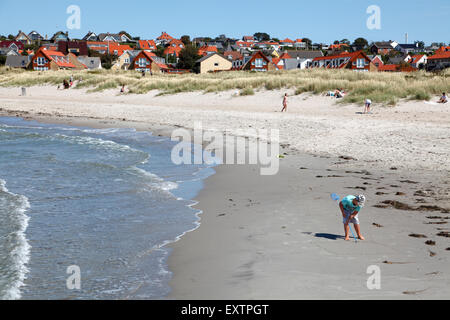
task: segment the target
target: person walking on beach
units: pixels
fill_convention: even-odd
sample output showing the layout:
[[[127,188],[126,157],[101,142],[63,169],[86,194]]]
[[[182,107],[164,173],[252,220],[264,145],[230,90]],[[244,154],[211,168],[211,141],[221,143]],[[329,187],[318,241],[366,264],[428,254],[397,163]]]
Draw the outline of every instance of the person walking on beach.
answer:
[[[124,94],[125,92],[125,85],[123,85],[120,91],[121,94]]]
[[[370,110],[372,102],[370,99],[366,99],[365,102],[365,107],[364,114],[369,113],[370,113]]]
[[[364,207],[366,200],[365,196],[361,195],[357,196],[350,195],[344,198],[343,198],[339,205],[341,212],[343,216],[343,220],[345,232],[345,239],[347,242],[350,238],[349,237],[350,226],[348,224],[353,223],[358,237],[361,241],[366,239],[361,235],[360,224],[358,217],[360,210]]]
[[[283,110],[282,108],[281,112],[285,112],[286,111],[287,113],[287,106],[288,98],[288,94],[286,93],[283,100]]]

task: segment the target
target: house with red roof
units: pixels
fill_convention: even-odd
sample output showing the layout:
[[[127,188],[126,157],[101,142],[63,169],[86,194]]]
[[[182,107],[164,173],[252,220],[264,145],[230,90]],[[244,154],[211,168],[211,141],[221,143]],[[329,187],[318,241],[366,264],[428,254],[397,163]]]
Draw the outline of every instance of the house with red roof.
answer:
[[[329,53],[334,54],[334,55],[344,51],[348,51],[350,49],[350,45],[349,45],[345,43],[340,43],[338,44],[333,44],[329,46],[328,51]]]
[[[283,70],[284,68],[284,61],[279,58],[272,58],[272,62],[275,66],[277,71],[278,70]]]
[[[253,48],[256,44],[255,42],[241,41],[236,41],[236,46],[237,46],[241,49],[249,49]]]
[[[284,52],[280,57],[276,57],[272,58],[272,62],[277,68],[277,70],[285,70],[286,62],[288,60],[293,58],[286,52]]]
[[[26,50],[19,50],[18,54],[19,53],[21,55],[23,55],[24,51],[27,53],[28,56],[33,55],[34,55],[34,51],[29,49],[25,51]]]
[[[378,71],[383,72],[408,72],[406,73],[418,71],[418,69],[406,63],[401,63],[403,64],[389,64],[383,65],[378,68]]]
[[[186,48],[185,47],[184,43],[181,40],[177,39],[172,39],[168,44],[169,47],[177,48],[182,49]]]
[[[224,57],[228,59],[228,60],[232,62],[232,70],[240,70],[242,67],[244,63],[244,57],[240,52],[236,51],[225,51],[224,53]]]
[[[214,53],[218,53],[218,50],[216,46],[205,45],[200,48],[199,47],[198,54],[201,56],[206,56]]]
[[[159,36],[156,40],[156,44],[159,45],[165,45],[170,42],[170,41],[174,39],[174,38],[167,33],[166,32],[162,32],[161,36]]]
[[[444,46],[440,47],[439,49],[437,49],[435,53],[440,53],[450,51],[450,46],[444,47],[446,46]]]
[[[124,52],[130,50],[134,50],[128,45],[122,45],[116,42],[109,41],[105,42],[92,41],[88,41],[87,43],[87,47],[91,50],[95,51],[101,54],[109,54],[117,56],[121,56]]]
[[[164,51],[164,55],[168,56],[172,56],[178,58],[180,53],[182,50],[183,49],[179,47],[175,47],[170,46],[166,47]]]
[[[254,36],[244,36],[243,39],[244,42],[257,42]]]
[[[384,65],[384,63],[380,55],[376,55],[375,57],[374,55],[371,61],[376,67],[379,67]]]
[[[123,45],[115,42],[111,42],[109,46],[109,52],[111,55],[120,56],[126,51],[133,50],[133,48],[128,45]]]
[[[0,48],[5,48],[13,50],[17,52],[19,52],[19,50],[24,50],[24,46],[23,42],[19,41],[1,41],[0,44]]]
[[[242,70],[263,72],[272,71],[278,70],[277,69],[277,68],[268,57],[267,57],[260,51],[256,51],[252,56],[247,63],[243,66]]]
[[[142,50],[149,51],[155,51],[157,48],[156,44],[154,40],[139,40],[138,43],[138,48]]]
[[[296,42],[288,38],[285,39],[280,41],[281,46],[293,47],[295,43]]]
[[[420,55],[415,55],[411,56],[411,58],[409,62],[412,66],[418,69],[424,68],[426,66],[428,59],[427,55],[423,54],[418,54]]]
[[[317,57],[313,59],[311,67],[314,68],[340,69],[350,69],[356,71],[361,71],[365,72],[370,71],[378,71],[378,68],[372,63],[370,58],[362,51],[356,51],[358,52],[349,53],[345,52],[341,54],[331,56]]]
[[[294,43],[294,47],[298,49],[306,49],[307,47],[307,43],[302,41],[304,40],[302,39],[296,39]]]
[[[141,51],[134,59],[131,63],[130,68],[140,72],[152,73],[156,73],[163,72],[168,69],[168,65],[158,62],[157,56],[153,52]]]
[[[427,65],[426,70],[431,71],[437,71],[445,69],[450,67],[450,51],[440,51],[435,54],[434,55],[427,58]]]
[[[32,69],[36,71],[45,71],[52,70],[54,71],[63,69],[64,70],[70,69],[75,69],[76,67],[72,62],[71,64],[69,57],[58,51],[54,51],[48,50],[44,48],[40,48],[33,57],[32,62]]]

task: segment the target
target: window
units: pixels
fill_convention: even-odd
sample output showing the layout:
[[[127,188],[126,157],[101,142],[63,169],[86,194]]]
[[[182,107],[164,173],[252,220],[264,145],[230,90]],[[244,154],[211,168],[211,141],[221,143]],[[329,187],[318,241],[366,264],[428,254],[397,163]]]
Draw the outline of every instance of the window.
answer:
[[[45,65],[46,61],[47,60],[43,57],[39,57],[36,59],[36,63],[39,65]]]
[[[147,59],[143,58],[140,58],[138,61],[138,66],[141,67],[146,67],[147,63],[148,65]]]
[[[364,68],[365,66],[365,59],[357,59],[357,68]]]
[[[124,62],[127,64],[129,64],[130,61],[129,58],[125,58]]]
[[[219,66],[219,63],[214,63],[214,66],[217,67]]]
[[[257,59],[255,59],[255,67],[260,68],[264,67],[263,66],[263,59],[259,58]]]

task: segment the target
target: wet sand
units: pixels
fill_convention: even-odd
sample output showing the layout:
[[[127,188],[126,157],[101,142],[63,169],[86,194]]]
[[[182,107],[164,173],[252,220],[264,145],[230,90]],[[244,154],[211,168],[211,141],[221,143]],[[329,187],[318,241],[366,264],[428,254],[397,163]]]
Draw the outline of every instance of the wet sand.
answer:
[[[441,174],[433,172],[414,174],[415,183],[407,182],[411,177],[410,173],[396,170],[363,172],[350,170],[351,162],[340,159],[314,157],[287,151],[288,155],[282,162],[279,175],[266,177],[260,176],[258,168],[253,166],[221,166],[213,177],[209,178],[204,189],[198,198],[200,209],[204,211],[200,228],[173,245],[174,250],[169,259],[169,266],[173,273],[171,299],[446,299],[450,298],[449,279],[449,238],[437,235],[448,230],[450,207],[448,199],[449,183]],[[334,192],[341,196],[364,193],[369,201],[359,216],[365,241],[344,241],[342,218],[336,203],[329,197]],[[430,212],[399,210],[392,207],[381,208],[375,207],[383,202],[392,200],[416,207],[426,203],[445,207]],[[370,275],[367,271],[373,264],[381,269],[381,290],[368,290],[367,283]],[[430,190],[425,197],[414,196],[418,191]],[[411,237],[415,233],[421,233],[428,238]],[[436,245],[426,245],[431,239]]]

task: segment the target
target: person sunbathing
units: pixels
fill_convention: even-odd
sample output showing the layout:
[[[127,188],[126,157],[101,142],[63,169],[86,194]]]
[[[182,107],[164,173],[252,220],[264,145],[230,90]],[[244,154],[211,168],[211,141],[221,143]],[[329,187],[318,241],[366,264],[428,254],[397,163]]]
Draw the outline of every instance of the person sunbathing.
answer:
[[[334,94],[335,97],[338,98],[343,98],[345,94],[346,93],[342,90],[344,89],[336,89],[335,93]]]
[[[439,103],[447,103],[448,101],[448,99],[446,94],[445,91],[442,95],[442,96],[438,102]]]

